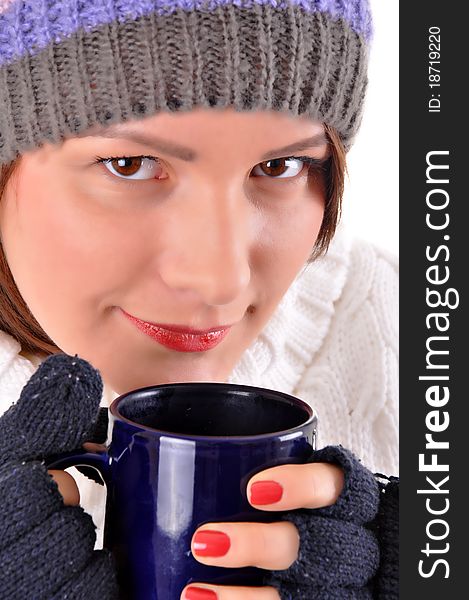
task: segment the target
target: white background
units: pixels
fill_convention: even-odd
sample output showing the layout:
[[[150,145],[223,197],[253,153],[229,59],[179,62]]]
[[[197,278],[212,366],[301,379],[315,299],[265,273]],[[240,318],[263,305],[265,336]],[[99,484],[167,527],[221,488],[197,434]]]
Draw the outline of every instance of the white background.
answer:
[[[399,174],[398,151],[399,134],[398,125],[398,15],[398,0],[370,0],[374,23],[374,36],[371,43],[369,73],[369,83],[362,123],[354,144],[348,154],[348,168],[349,176],[346,180],[343,207],[343,221],[358,236],[372,241],[398,255],[398,219],[399,215],[398,198],[398,178]]]

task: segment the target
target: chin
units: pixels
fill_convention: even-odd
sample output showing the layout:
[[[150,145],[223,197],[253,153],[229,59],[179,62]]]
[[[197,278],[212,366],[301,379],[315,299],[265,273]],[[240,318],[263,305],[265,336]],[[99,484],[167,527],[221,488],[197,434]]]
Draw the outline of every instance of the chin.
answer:
[[[221,383],[226,382],[228,376],[218,371],[211,371],[210,369],[196,368],[181,368],[181,364],[178,368],[168,369],[163,373],[154,374],[146,373],[123,377],[116,373],[114,377],[104,378],[105,384],[120,395],[145,387],[175,383],[210,382],[217,382]]]

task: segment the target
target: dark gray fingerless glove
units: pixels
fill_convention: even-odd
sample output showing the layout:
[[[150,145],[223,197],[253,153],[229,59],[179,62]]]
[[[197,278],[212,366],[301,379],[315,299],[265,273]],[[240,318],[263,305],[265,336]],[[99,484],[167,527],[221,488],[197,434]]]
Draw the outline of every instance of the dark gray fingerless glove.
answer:
[[[113,561],[108,551],[94,551],[95,528],[91,518],[79,507],[66,507],[55,483],[48,473],[44,461],[46,457],[79,448],[88,437],[97,416],[102,390],[102,382],[98,372],[84,360],[59,353],[45,360],[23,389],[19,401],[0,418],[0,539],[0,596],[9,600],[31,598],[35,600],[83,600],[110,600],[118,597]]]
[[[369,470],[365,468],[353,454],[341,446],[329,446],[312,454],[311,462],[324,462],[340,465],[344,472],[344,488],[336,503],[326,508],[289,511],[282,518],[294,523],[300,533],[300,549],[298,558],[288,570],[273,571],[266,577],[265,584],[278,588],[282,600],[366,600],[374,598],[397,598],[397,567],[380,565],[381,545],[379,536],[385,532],[377,523],[381,496],[384,489]],[[395,593],[396,597],[383,595],[376,580],[377,572],[396,575],[396,580],[388,579],[386,584],[388,593]],[[393,533],[386,530],[387,537],[397,535],[397,530]],[[397,560],[397,556],[390,557],[388,552],[387,560]]]

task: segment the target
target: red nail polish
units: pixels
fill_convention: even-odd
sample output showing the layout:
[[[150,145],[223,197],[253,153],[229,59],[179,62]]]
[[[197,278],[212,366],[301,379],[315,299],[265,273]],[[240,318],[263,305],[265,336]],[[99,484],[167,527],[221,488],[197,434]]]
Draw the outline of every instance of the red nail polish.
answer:
[[[185,595],[185,600],[217,600],[217,595],[214,591],[204,588],[193,587],[189,587],[185,592],[184,597]]]
[[[251,485],[251,495],[250,500],[252,504],[261,505],[266,505],[276,503],[282,498],[283,492],[282,486],[276,482],[272,481],[259,481]]]
[[[224,556],[228,551],[230,547],[230,540],[229,536],[222,532],[210,530],[203,530],[196,533],[193,545],[194,553],[198,556],[217,557]]]

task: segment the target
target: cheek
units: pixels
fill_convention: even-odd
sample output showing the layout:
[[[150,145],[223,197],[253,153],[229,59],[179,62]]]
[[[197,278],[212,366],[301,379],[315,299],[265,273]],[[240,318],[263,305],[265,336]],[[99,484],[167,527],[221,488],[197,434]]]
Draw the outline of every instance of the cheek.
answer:
[[[31,168],[18,186],[17,195],[6,199],[2,221],[6,256],[12,273],[20,292],[34,315],[44,329],[52,334],[59,322],[63,325],[68,312],[79,309],[72,317],[80,319],[80,315],[88,313],[119,285],[134,273],[139,259],[135,235],[130,239],[127,226],[117,218],[111,219],[101,210],[95,208],[91,210],[86,198],[72,189],[63,178],[46,177],[40,170]]]
[[[269,223],[270,249],[272,260],[280,273],[284,273],[288,276],[298,271],[310,256],[320,230],[324,213],[324,203],[321,196],[318,196],[296,205],[293,210],[287,209],[276,215],[275,222]]]
[[[263,314],[268,317],[272,314],[288,289],[309,258],[321,227],[324,211],[324,203],[321,196],[302,203],[296,203],[294,211],[287,208],[273,218],[265,222],[265,227],[262,237],[263,243],[257,247],[257,251],[253,261],[253,267],[257,277],[257,284],[262,298]]]

